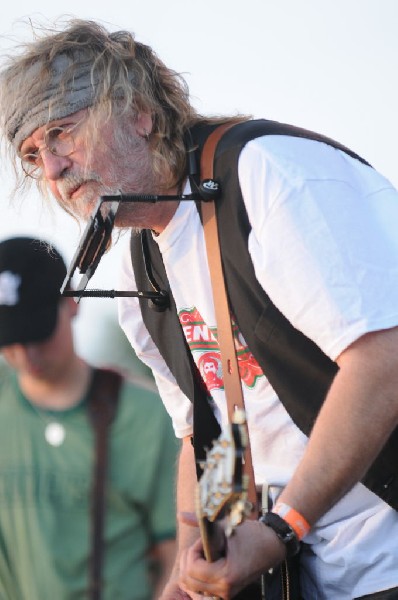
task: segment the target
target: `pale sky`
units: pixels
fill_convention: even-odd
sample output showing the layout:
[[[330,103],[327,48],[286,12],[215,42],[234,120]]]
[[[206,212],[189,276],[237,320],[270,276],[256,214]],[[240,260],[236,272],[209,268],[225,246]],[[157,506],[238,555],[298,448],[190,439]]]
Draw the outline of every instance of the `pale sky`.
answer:
[[[225,0],[143,0],[114,0],[108,3],[89,0],[70,0],[61,6],[59,2],[14,0],[3,4],[0,28],[0,54],[13,49],[16,43],[30,33],[28,21],[46,23],[66,15],[99,20],[113,30],[128,29],[135,33],[137,40],[150,44],[168,66],[184,75],[189,85],[193,103],[203,114],[229,114],[239,112],[277,120],[308,128],[333,137],[361,155],[398,186],[398,0]],[[3,193],[0,239],[13,235],[26,234],[39,235],[56,244],[68,262],[74,254],[80,233],[71,218],[55,210],[53,216],[34,194],[15,204],[8,202],[12,183],[4,163],[0,169]],[[86,300],[81,302],[82,315],[77,327],[78,342],[82,353],[91,358],[99,344],[100,319],[106,314],[114,314],[116,300]],[[116,287],[115,272],[121,250],[116,248],[105,257],[90,285]]]

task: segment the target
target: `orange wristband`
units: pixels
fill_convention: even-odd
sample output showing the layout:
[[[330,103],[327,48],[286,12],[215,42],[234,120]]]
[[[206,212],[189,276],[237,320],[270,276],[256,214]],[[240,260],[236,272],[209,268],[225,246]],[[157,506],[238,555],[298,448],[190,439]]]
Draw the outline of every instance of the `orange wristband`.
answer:
[[[275,506],[272,508],[272,512],[278,514],[285,522],[289,524],[296,534],[299,540],[301,540],[307,535],[311,528],[309,524],[303,516],[294,509],[288,505],[281,502],[277,502]]]

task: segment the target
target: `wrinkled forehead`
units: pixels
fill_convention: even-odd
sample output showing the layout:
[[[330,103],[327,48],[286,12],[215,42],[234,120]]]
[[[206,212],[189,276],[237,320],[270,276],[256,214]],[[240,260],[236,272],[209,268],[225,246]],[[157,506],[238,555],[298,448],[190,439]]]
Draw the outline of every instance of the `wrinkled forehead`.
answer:
[[[58,55],[52,63],[50,71],[43,78],[43,66],[38,62],[34,63],[23,73],[25,93],[19,93],[9,115],[4,118],[7,137],[18,153],[22,143],[37,129],[51,121],[63,118],[90,106],[94,103],[95,93],[97,82],[92,75],[92,64],[82,59],[77,60],[65,55]]]

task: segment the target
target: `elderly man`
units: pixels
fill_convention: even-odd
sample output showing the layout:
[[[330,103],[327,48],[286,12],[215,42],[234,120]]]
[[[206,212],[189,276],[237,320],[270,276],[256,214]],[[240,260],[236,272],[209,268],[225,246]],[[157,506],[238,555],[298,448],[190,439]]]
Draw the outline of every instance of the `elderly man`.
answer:
[[[179,522],[179,558],[163,598],[195,597],[200,593],[229,599],[301,548],[301,597],[307,599],[398,598],[398,484],[396,463],[398,402],[397,346],[398,342],[398,235],[398,195],[389,182],[358,156],[334,142],[302,130],[266,121],[255,122],[243,117],[204,118],[192,108],[184,80],[128,32],[109,32],[91,21],[72,21],[63,31],[40,34],[6,65],[1,76],[1,118],[10,150],[27,182],[33,179],[71,213],[86,220],[100,196],[123,193],[170,195],[171,200],[157,203],[122,203],[116,215],[117,226],[132,229],[132,256],[126,256],[122,278],[126,286],[146,287],[146,273],[156,273],[165,289],[170,290],[169,305],[162,313],[149,310],[145,300],[123,298],[120,303],[120,320],[136,352],[151,367],[178,436],[184,438],[179,467],[178,503],[181,513],[194,511],[195,457],[204,456],[197,438],[228,423],[223,378],[211,378],[206,392],[198,374],[208,352],[219,357],[216,320],[200,214],[194,202],[178,202],[179,194],[199,196],[198,162],[204,142],[219,123],[235,124],[218,147],[214,175],[222,190],[216,204],[223,264],[234,333],[240,364],[256,487],[267,483],[281,492],[271,514],[260,520],[245,520],[227,540],[224,554],[214,562],[205,561],[198,532],[186,514]],[[143,237],[144,258],[139,250],[138,236]],[[200,332],[211,332],[206,341]]]

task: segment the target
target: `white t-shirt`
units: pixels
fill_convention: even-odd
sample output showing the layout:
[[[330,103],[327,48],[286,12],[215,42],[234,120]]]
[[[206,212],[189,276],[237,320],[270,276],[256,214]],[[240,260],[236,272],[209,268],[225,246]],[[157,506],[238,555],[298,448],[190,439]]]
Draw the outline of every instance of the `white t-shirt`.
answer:
[[[249,238],[249,249],[258,281],[274,303],[294,326],[314,341],[333,360],[349,345],[365,333],[398,325],[398,193],[386,179],[372,169],[327,145],[308,140],[282,136],[264,136],[248,143],[240,155],[238,169],[241,188],[252,229]],[[303,556],[305,595],[312,599],[345,600],[398,585],[398,514],[360,483],[319,520],[305,540],[312,550]],[[183,329],[195,360],[211,393],[217,418],[224,425],[228,422],[216,335],[215,317],[202,226],[194,203],[181,203],[165,231],[155,238],[161,251]],[[239,334],[236,330],[239,361],[249,428],[256,484],[286,485],[302,456],[307,439],[292,421]],[[165,405],[172,418],[177,437],[192,433],[192,404],[179,389],[142,322],[137,299],[123,299],[119,300],[120,323],[139,357],[152,368]],[[136,289],[130,256],[126,254],[122,274],[122,289]]]

